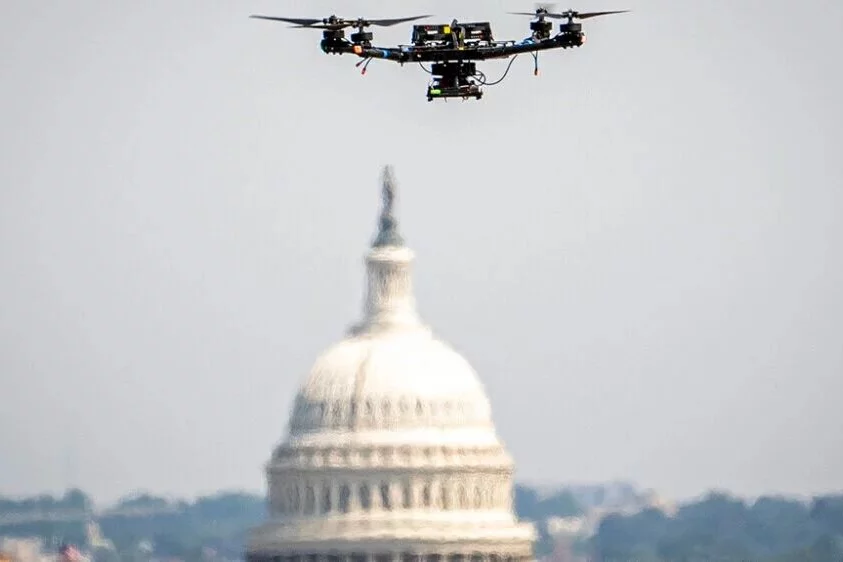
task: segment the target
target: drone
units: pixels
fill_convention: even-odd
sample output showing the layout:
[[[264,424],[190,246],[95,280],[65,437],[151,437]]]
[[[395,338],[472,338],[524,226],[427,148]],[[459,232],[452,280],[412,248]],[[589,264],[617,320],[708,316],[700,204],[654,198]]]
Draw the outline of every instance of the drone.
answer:
[[[538,53],[545,50],[581,47],[585,42],[582,24],[573,20],[583,20],[605,15],[629,12],[624,10],[579,13],[573,10],[558,13],[552,12],[545,6],[540,6],[533,12],[509,12],[513,15],[532,16],[530,36],[520,41],[508,40],[504,41],[494,40],[490,22],[459,22],[455,19],[449,24],[414,24],[410,44],[387,47],[373,45],[373,33],[365,30],[372,26],[386,27],[432,17],[427,15],[388,19],[345,19],[334,16],[318,19],[250,15],[251,18],[291,23],[293,28],[316,29],[323,30],[320,46],[324,53],[337,55],[352,54],[362,59],[355,66],[361,66],[364,75],[369,62],[375,59],[391,61],[400,64],[417,63],[432,76],[427,88],[427,100],[456,98],[481,100],[484,86],[490,86],[503,82],[516,56],[529,53],[534,59],[534,74],[538,75]],[[477,68],[476,61],[511,58],[501,79],[490,81]],[[563,20],[557,33],[553,35],[553,23],[547,20]],[[346,39],[345,28],[355,29]],[[424,63],[430,63],[430,69],[425,68]]]

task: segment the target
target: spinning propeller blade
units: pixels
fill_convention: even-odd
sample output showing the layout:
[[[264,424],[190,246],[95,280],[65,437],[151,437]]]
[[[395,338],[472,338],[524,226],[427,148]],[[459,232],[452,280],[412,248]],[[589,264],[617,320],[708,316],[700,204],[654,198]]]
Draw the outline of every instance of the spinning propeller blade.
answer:
[[[308,27],[314,24],[319,23],[323,21],[322,19],[313,19],[291,18],[277,17],[258,15],[251,15],[250,18],[261,19],[273,21],[280,21],[294,24],[298,27]]]
[[[582,13],[571,10],[566,12],[556,13],[548,11],[546,7],[539,7],[533,12],[510,12],[508,14],[530,16],[539,18],[562,19],[587,19],[600,16],[614,14],[630,12],[628,10],[607,11],[595,12],[590,12]]]
[[[374,25],[384,27],[391,26],[410,21],[432,17],[429,15],[424,15],[400,18],[376,19],[371,20],[363,18],[353,19],[354,20],[339,18],[333,15],[328,18],[291,18],[256,15],[250,15],[251,18],[285,22],[294,24],[294,28],[330,29],[337,30],[349,27],[362,28]]]
[[[431,17],[431,15],[421,15],[410,17],[389,19],[367,20],[371,25],[384,26],[384,27],[389,26],[396,25],[402,23]]]
[[[606,15],[614,14],[625,13],[629,12],[629,10],[618,10],[616,11],[604,11],[600,12],[578,13],[574,12],[573,17],[579,19],[586,19]]]

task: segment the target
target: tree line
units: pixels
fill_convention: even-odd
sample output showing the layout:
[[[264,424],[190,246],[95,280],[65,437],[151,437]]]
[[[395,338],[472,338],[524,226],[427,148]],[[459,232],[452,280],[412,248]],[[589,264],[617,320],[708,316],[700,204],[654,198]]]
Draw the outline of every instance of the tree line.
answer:
[[[633,515],[610,515],[603,519],[591,543],[594,562],[635,560],[639,562],[836,562],[843,561],[843,495],[822,496],[806,502],[780,497],[763,497],[751,503],[722,492],[714,492],[699,500],[684,505],[671,517],[656,509],[648,509]]]
[[[806,502],[780,497],[764,497],[752,502],[718,492],[680,506],[671,517],[654,507],[631,515],[612,514],[605,517],[592,537],[579,537],[575,542],[577,552],[594,562],[632,561],[647,562],[830,562],[843,561],[843,495],[818,497]],[[97,517],[102,533],[115,545],[115,551],[94,553],[98,561],[141,560],[139,545],[144,541],[151,543],[156,557],[176,557],[191,561],[203,559],[203,550],[210,548],[226,559],[242,558],[248,531],[266,519],[266,498],[256,494],[229,492],[200,498],[192,502],[173,500],[147,495],[126,498]],[[519,518],[535,522],[539,533],[535,551],[537,558],[549,555],[554,549],[555,539],[549,534],[546,523],[549,518],[582,516],[588,510],[566,489],[544,497],[528,486],[515,486],[515,508]],[[85,520],[0,525],[0,536],[38,536],[49,542],[61,541],[81,545],[86,544]],[[18,500],[0,498],[0,515],[50,509],[89,509],[94,504],[83,491],[72,490],[58,498],[43,496]],[[155,515],[139,517],[110,514],[126,508],[167,510]]]

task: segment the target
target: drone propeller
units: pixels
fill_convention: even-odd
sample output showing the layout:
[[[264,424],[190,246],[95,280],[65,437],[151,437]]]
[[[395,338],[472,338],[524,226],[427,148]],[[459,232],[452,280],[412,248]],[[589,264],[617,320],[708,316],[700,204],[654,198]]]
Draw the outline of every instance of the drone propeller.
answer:
[[[296,24],[296,27],[308,27],[314,24],[319,23],[323,21],[322,19],[311,19],[291,18],[277,17],[258,15],[251,15],[250,18],[261,19],[273,21],[279,21]]]
[[[629,10],[606,11],[596,12],[588,12],[582,13],[571,10],[559,13],[549,12],[546,6],[540,6],[533,12],[508,12],[513,15],[522,15],[535,17],[542,21],[544,18],[559,19],[567,19],[571,21],[576,18],[581,20],[606,15],[629,12]]]
[[[562,14],[558,14],[560,17],[571,19],[572,18],[581,19],[587,19],[600,16],[607,15],[623,13],[629,12],[629,10],[602,11],[600,12],[590,12],[582,13],[570,10],[567,12]],[[557,14],[554,14],[555,17]]]
[[[430,15],[425,15],[401,18],[381,19],[371,19],[359,18],[355,20],[349,20],[337,17],[333,15],[327,18],[316,19],[314,18],[293,18],[277,17],[257,15],[252,15],[249,17],[253,18],[292,23],[294,28],[304,28],[337,30],[349,27],[361,29],[371,26],[376,26],[387,27],[410,21],[431,17]]]

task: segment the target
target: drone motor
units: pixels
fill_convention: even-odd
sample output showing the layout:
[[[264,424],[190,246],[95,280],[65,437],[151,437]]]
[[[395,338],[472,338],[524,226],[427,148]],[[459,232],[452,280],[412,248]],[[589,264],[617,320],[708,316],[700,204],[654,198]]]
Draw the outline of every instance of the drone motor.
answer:
[[[550,33],[553,27],[552,23],[543,19],[539,19],[530,23],[530,28],[533,33],[533,35],[536,39],[541,40],[547,39],[550,37]]]

